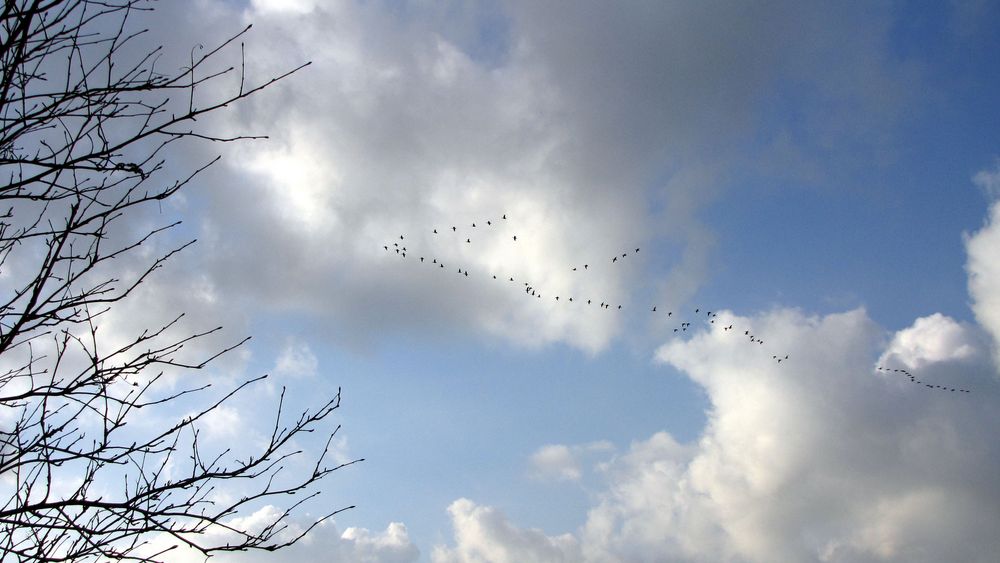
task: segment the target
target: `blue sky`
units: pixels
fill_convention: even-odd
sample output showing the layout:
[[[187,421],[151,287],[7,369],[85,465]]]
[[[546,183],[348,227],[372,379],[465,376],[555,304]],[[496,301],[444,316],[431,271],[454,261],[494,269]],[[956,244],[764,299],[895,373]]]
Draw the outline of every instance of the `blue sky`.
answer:
[[[1000,194],[1000,32],[1000,8],[989,2],[823,4],[625,3],[258,1],[242,3],[195,0],[163,6],[151,17],[178,22],[151,35],[182,28],[190,44],[254,22],[247,44],[250,76],[268,77],[308,59],[313,65],[207,125],[225,130],[267,132],[269,141],[178,150],[176,167],[215,151],[225,160],[165,213],[183,216],[201,241],[144,298],[191,309],[255,340],[219,370],[220,377],[272,371],[299,402],[343,387],[339,454],[367,460],[330,478],[323,496],[336,505],[358,505],[276,560],[418,561],[888,561],[985,560],[1000,547],[990,527],[1000,522],[997,363],[1000,282],[991,213]],[[967,396],[906,387],[873,371],[885,362],[975,390]],[[767,336],[767,351],[699,320],[693,309],[720,311],[723,319]],[[447,262],[448,275],[382,250],[403,234],[416,253]],[[605,312],[550,300],[556,294],[605,296],[624,310]],[[227,421],[251,435],[268,396],[264,392]],[[546,288],[543,303],[488,277],[501,271]],[[569,267],[636,247],[625,264],[574,274]],[[476,244],[430,231],[460,224]],[[695,322],[688,333],[674,334],[677,316]],[[486,218],[503,225],[480,236]],[[783,365],[771,361],[776,350],[791,355]]]

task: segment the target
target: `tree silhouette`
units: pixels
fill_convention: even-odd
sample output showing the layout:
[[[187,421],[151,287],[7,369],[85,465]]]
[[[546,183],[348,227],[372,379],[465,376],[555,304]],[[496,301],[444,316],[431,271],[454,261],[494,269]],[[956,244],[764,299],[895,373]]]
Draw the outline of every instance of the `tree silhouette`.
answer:
[[[314,485],[344,464],[327,466],[325,458],[336,429],[329,430],[325,444],[307,464],[299,463],[296,439],[320,427],[339,404],[340,392],[314,409],[287,416],[282,391],[268,436],[253,455],[207,450],[198,436],[206,418],[264,375],[216,392],[210,382],[167,384],[171,374],[197,370],[246,341],[216,348],[193,361],[181,353],[220,329],[181,333],[180,317],[130,336],[126,341],[109,344],[98,329],[111,311],[192,240],[150,252],[178,223],[165,224],[126,238],[134,230],[120,226],[130,217],[173,196],[218,159],[209,159],[178,179],[164,181],[167,147],[181,141],[233,142],[256,136],[217,136],[197,128],[196,120],[252,95],[307,65],[251,86],[246,83],[242,38],[250,27],[209,48],[193,48],[189,66],[163,74],[157,66],[163,49],[137,52],[141,32],[130,29],[136,11],[152,9],[143,0],[7,0],[0,15],[0,119],[0,353],[0,552],[21,561],[55,561],[100,559],[155,560],[178,545],[206,554],[253,549],[275,550],[290,545],[337,510],[294,532],[284,526],[291,511],[316,494]],[[296,493],[272,520],[251,530],[239,524],[250,509]],[[125,426],[151,412],[170,412],[171,422],[150,431]],[[202,103],[196,93],[215,92],[216,98]],[[177,412],[191,404],[199,406],[182,416]],[[140,261],[141,268],[123,268]]]

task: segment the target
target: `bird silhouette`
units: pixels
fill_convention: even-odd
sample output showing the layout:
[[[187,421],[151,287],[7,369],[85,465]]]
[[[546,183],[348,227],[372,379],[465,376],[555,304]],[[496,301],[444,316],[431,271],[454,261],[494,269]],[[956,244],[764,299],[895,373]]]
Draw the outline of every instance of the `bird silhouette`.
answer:
[[[517,241],[517,237],[515,234],[513,237],[513,241]]]

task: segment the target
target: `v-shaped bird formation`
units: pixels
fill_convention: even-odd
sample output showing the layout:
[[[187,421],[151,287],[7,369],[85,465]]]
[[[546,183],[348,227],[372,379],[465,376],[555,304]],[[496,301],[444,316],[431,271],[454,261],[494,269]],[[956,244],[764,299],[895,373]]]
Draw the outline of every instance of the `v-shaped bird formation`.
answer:
[[[512,244],[519,244],[518,235],[512,230],[506,213],[501,213],[500,217],[445,225],[430,228],[430,236],[436,239],[447,238],[451,244],[474,245],[484,237],[502,236]],[[692,331],[692,322],[700,322],[718,330],[745,338],[748,344],[761,347],[765,345],[764,339],[749,328],[735,326],[731,323],[724,326],[717,313],[695,306],[693,313],[667,310],[652,304],[644,309],[652,315],[661,315],[673,323],[669,328],[678,335]],[[559,303],[568,306],[593,307],[611,312],[624,313],[626,309],[623,304],[592,296],[569,295],[546,292],[529,281],[508,274],[494,273],[474,275],[501,283],[513,284],[529,298],[537,299],[550,298]],[[400,258],[413,260],[446,273],[451,269],[431,252],[415,253],[415,249],[407,247],[406,234],[400,234],[397,239],[383,245],[383,250]],[[567,267],[570,271],[585,274],[604,267],[613,267],[622,265],[631,257],[640,253],[641,248],[637,246],[624,249],[602,260],[582,263]],[[913,382],[931,390],[967,393],[972,392],[967,389],[937,385],[922,381],[904,369],[895,369],[879,366],[878,371],[903,375]],[[790,355],[785,353],[773,353],[770,359],[778,364],[790,361]],[[470,270],[460,265],[452,265],[453,271],[464,278],[470,278]]]

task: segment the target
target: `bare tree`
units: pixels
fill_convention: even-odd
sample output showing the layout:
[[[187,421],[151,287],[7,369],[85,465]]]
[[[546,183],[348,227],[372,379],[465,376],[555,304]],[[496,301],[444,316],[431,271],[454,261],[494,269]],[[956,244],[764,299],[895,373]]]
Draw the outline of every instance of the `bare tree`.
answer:
[[[0,366],[0,548],[4,560],[45,561],[102,559],[155,560],[174,547],[183,545],[205,554],[252,549],[276,550],[291,544],[313,528],[285,529],[287,515],[317,493],[314,485],[344,464],[331,466],[324,461],[336,428],[308,464],[299,463],[297,439],[318,428],[339,405],[340,393],[317,407],[289,417],[283,411],[283,391],[265,445],[251,456],[206,451],[198,434],[207,416],[266,375],[215,393],[210,384],[164,385],[165,373],[199,370],[243,342],[217,348],[194,361],[180,353],[220,329],[178,334],[180,316],[109,347],[98,335],[103,318],[189,242],[171,245],[128,273],[120,264],[140,258],[179,223],[151,228],[130,239],[122,220],[174,196],[217,159],[209,160],[179,179],[164,181],[167,148],[179,141],[231,142],[255,136],[218,136],[196,129],[196,120],[250,96],[303,67],[254,85],[246,84],[242,37],[246,29],[210,48],[193,48],[189,66],[163,74],[157,67],[162,49],[136,52],[142,32],[129,29],[137,10],[152,9],[145,0],[7,0],[0,15],[0,171],[5,179],[0,187]],[[146,434],[125,425],[144,413],[181,402],[200,406],[183,417],[174,408],[172,423]],[[275,519],[253,530],[236,525],[237,517],[273,498],[297,493]],[[228,93],[201,104],[196,93],[220,92],[219,83],[231,86]],[[160,553],[149,553],[151,539],[172,538]],[[236,497],[216,494],[238,483]],[[340,510],[310,521],[313,527]],[[219,66],[229,57],[237,64]]]

